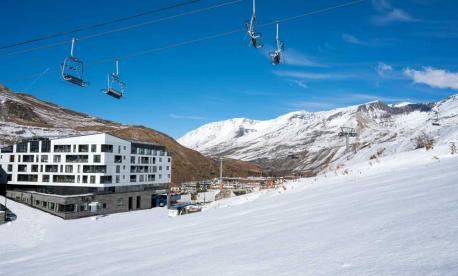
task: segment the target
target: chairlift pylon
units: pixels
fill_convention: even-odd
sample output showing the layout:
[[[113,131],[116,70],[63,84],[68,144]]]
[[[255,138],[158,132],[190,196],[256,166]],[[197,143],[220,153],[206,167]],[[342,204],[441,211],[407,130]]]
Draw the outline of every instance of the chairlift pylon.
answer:
[[[102,90],[104,93],[116,99],[121,99],[124,95],[126,84],[120,79],[119,72],[119,61],[117,58],[115,61],[115,72],[112,73],[107,76],[107,88]]]
[[[261,40],[261,34],[256,32],[255,30],[256,18],[256,0],[253,0],[253,9],[252,16],[249,22],[246,23],[247,32],[249,37],[251,41],[251,45],[255,48],[258,49],[262,47],[263,46]]]
[[[84,65],[81,60],[74,56],[74,50],[76,39],[72,37],[70,56],[64,59],[64,61],[61,66],[61,75],[64,80],[76,85],[83,87],[87,86],[89,83],[83,80],[84,72]]]
[[[276,65],[280,64],[282,60],[281,58],[281,54],[284,49],[284,42],[279,40],[279,24],[277,21],[276,26],[276,32],[275,51],[274,51],[269,54],[271,59],[271,63],[274,65]]]

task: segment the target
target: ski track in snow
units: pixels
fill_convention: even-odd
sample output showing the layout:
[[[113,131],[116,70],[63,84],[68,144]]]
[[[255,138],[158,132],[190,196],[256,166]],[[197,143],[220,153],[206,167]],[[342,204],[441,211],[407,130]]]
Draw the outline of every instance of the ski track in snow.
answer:
[[[450,156],[444,148],[431,151],[420,150],[395,154],[381,158],[377,163],[371,164],[366,160],[336,171],[324,173],[315,178],[309,178],[289,183],[283,188],[261,191],[212,203],[201,213],[173,218],[168,217],[165,209],[153,209],[112,215],[95,220],[91,218],[67,221],[11,201],[8,206],[18,215],[17,221],[0,226],[0,275],[253,275],[458,275],[458,158]]]

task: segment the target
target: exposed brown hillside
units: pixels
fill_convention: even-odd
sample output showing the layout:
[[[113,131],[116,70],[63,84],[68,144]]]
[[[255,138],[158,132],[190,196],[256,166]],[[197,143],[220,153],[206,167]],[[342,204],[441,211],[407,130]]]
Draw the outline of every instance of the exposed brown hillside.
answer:
[[[207,179],[219,176],[219,165],[218,161],[204,156],[198,152],[187,148],[181,145],[168,135],[143,126],[122,125],[122,124],[93,117],[83,113],[73,111],[56,105],[52,103],[40,100],[30,95],[22,93],[15,93],[0,85],[0,144],[8,144],[26,137],[34,135],[56,136],[82,133],[101,132],[106,132],[120,137],[157,143],[166,146],[173,158],[172,171],[172,182],[176,184],[185,181]],[[259,166],[246,162],[234,160],[226,160],[223,167],[225,176],[239,176],[258,175],[262,172]]]

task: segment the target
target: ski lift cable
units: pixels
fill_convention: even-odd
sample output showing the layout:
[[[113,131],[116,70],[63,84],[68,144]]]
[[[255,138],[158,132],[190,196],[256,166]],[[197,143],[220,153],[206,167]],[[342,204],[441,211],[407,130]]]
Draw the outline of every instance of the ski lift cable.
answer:
[[[181,17],[195,14],[200,13],[219,8],[243,2],[245,0],[234,0],[217,4],[177,14],[147,21],[135,24],[122,27],[115,29],[102,32],[90,35],[79,37],[78,40],[88,40],[103,36],[109,35],[115,33],[129,30],[169,20],[175,19]],[[64,40],[66,41],[62,41],[48,44],[18,51],[7,53],[0,56],[0,58],[5,57],[17,55],[58,46],[68,44],[68,40]]]
[[[49,35],[38,37],[32,39],[14,43],[6,45],[0,46],[0,50],[17,47],[18,46],[34,43],[39,41],[48,40],[53,38],[65,36],[74,34],[80,32],[102,27],[113,24],[122,22],[136,18],[141,17],[152,14],[161,12],[172,9],[178,8],[196,3],[203,0],[190,0],[188,1],[181,2],[172,5],[151,10],[139,13],[134,15],[128,16],[123,17],[108,21],[78,28],[68,31],[61,32]]]
[[[227,36],[246,31],[246,28],[239,28],[233,30],[216,34],[206,36],[189,40],[168,45],[161,47],[147,49],[140,51],[130,53],[126,55],[117,57],[118,60],[123,60],[148,54],[188,45],[204,41],[210,40]],[[324,8],[285,18],[274,20],[270,22],[263,23],[262,27],[273,25],[278,23],[276,22],[287,22],[309,16],[327,12],[333,10],[346,7],[352,6],[366,1],[367,0],[356,0],[337,5]],[[103,63],[112,62],[115,58],[107,58],[86,63],[89,64],[99,64]],[[32,77],[39,75],[39,73],[29,75]],[[54,69],[49,72],[60,70],[58,69]]]
[[[225,32],[207,36],[186,41],[173,44],[162,47],[146,49],[141,51],[131,53],[127,55],[117,58],[121,59],[125,59],[140,56],[154,52],[156,52],[187,45],[195,43],[214,39],[231,35],[237,33],[246,31],[246,28],[239,28],[229,31]],[[365,0],[356,0],[316,10],[293,16],[275,20],[258,25],[264,27],[272,25],[276,25],[277,23],[293,21],[304,17],[318,14],[326,12],[337,9],[355,5],[367,1]],[[96,64],[101,63],[110,62],[114,59],[112,58],[108,59],[105,59],[94,62],[92,62]]]

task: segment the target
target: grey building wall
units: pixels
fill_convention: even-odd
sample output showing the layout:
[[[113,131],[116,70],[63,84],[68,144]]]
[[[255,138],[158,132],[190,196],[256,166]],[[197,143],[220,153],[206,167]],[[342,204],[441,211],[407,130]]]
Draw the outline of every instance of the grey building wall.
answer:
[[[154,207],[153,196],[160,194],[167,193],[167,189],[161,189],[159,190],[153,190],[133,192],[102,194],[93,194],[73,196],[58,196],[50,194],[44,194],[32,192],[18,191],[7,191],[7,196],[12,199],[52,214],[60,217],[64,219],[73,219],[98,215],[104,215],[116,213],[147,209]],[[91,212],[89,204],[99,202],[97,212]],[[131,209],[129,208],[129,197],[132,201]],[[74,205],[73,210],[67,210],[70,205]]]

